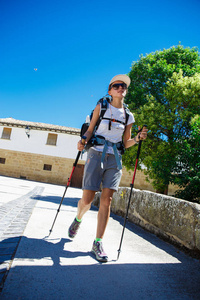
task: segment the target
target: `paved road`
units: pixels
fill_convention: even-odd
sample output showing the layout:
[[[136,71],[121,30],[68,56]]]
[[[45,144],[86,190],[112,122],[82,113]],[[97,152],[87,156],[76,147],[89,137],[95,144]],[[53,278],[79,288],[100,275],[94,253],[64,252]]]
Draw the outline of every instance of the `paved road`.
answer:
[[[98,263],[90,252],[96,229],[96,222],[97,210],[94,206],[85,216],[77,237],[72,242],[67,235],[67,230],[75,215],[77,202],[81,195],[81,190],[69,188],[60,211],[52,233],[48,235],[64,190],[61,186],[40,183],[0,176],[0,253],[1,265],[0,269],[1,281],[6,277],[0,297],[4,300],[23,299],[46,299],[50,300],[59,299],[166,299],[200,299],[200,262],[186,255],[153,235],[134,225],[128,223],[125,232],[120,259],[116,261],[123,223],[123,219],[111,214],[104,240],[104,247],[109,257],[109,262],[105,264]]]

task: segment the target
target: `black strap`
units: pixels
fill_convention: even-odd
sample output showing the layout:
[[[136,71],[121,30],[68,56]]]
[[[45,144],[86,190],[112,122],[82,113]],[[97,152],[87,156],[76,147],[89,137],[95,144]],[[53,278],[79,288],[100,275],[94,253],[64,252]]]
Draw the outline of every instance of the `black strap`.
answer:
[[[116,122],[122,124],[126,126],[128,121],[129,115],[130,114],[128,109],[125,107],[124,106],[125,114],[125,118],[126,116],[125,121],[125,122],[115,119],[107,118],[102,116],[101,120],[104,119],[104,120],[108,120],[109,122],[108,129],[111,130],[111,122]],[[105,114],[105,111],[104,112]],[[99,124],[98,125],[99,127]]]
[[[124,107],[125,111],[126,119],[125,124],[126,126],[129,118],[130,112],[128,108],[126,107]]]
[[[130,113],[129,109],[128,108],[124,106],[125,114],[125,122],[113,119],[108,118],[104,118],[104,115],[108,107],[108,103],[111,101],[109,99],[105,97],[106,98],[102,98],[96,103],[101,105],[101,109],[99,119],[98,119],[95,127],[95,131],[97,130],[102,119],[105,119],[110,121],[110,125],[111,125],[111,121],[113,122],[117,122],[122,124],[126,126],[127,124]]]
[[[101,119],[107,120],[111,120],[109,121],[120,123],[124,125],[126,125],[126,123],[122,121],[114,119],[104,117]]]
[[[104,137],[99,135],[95,135],[93,139],[93,145],[104,145],[106,140],[105,139]],[[124,146],[123,141],[119,141],[121,142],[117,142],[116,145],[117,149],[119,150],[121,154],[124,154],[124,150],[125,150]],[[115,143],[110,143],[113,144]]]
[[[95,131],[97,130],[102,119],[106,111],[108,106],[108,101],[106,97],[105,99],[103,98],[99,100],[97,104],[100,104],[101,108],[99,119],[98,119],[95,127]]]

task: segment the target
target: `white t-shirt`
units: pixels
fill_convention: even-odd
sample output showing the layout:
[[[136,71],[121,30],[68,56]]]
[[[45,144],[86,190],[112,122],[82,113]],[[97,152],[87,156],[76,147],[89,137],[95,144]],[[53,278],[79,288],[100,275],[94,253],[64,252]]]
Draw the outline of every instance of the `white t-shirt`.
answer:
[[[111,122],[111,130],[108,129],[109,125],[109,120],[102,119],[98,128],[95,134],[98,135],[102,136],[107,140],[113,143],[116,143],[121,141],[125,129],[125,125],[117,122]],[[109,118],[121,121],[125,123],[126,119],[126,115],[125,110],[124,108],[117,108],[113,106],[110,104],[108,104],[108,107],[104,115],[104,118]],[[133,115],[130,111],[129,119],[128,117],[127,125],[128,125],[135,122],[135,120]],[[100,145],[102,146],[94,146],[93,148],[98,151],[103,151],[104,145]],[[109,153],[113,154],[113,150],[112,147],[108,147],[107,153]]]

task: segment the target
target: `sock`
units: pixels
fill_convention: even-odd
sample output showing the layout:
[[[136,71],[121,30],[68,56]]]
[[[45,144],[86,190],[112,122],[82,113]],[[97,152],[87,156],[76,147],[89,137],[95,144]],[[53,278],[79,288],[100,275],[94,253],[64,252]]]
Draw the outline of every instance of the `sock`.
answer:
[[[100,238],[96,238],[95,241],[95,243],[103,240]]]
[[[76,216],[76,221],[80,223],[82,220],[77,218]]]

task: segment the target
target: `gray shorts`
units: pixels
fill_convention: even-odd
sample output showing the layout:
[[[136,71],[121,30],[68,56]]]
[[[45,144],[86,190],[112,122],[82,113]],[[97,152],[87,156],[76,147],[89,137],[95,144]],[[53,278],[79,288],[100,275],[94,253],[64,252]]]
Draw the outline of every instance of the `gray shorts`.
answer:
[[[102,152],[99,152],[91,148],[90,148],[87,154],[87,159],[85,164],[83,180],[83,187],[81,188],[88,190],[98,191],[100,188],[101,182],[102,184],[102,188],[107,188],[118,191],[118,189],[122,174],[122,170],[118,170],[116,160],[114,154],[106,154],[103,165],[103,170],[101,167],[101,160]]]

